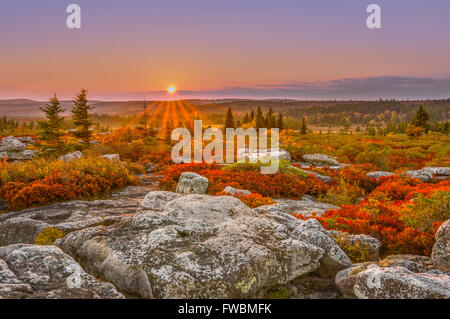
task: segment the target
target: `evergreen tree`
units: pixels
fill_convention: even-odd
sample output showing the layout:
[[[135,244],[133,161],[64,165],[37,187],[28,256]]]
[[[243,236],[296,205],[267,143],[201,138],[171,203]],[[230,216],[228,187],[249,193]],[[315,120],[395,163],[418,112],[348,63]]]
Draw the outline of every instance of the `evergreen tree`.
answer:
[[[270,107],[268,112],[267,112],[265,124],[266,124],[267,128],[270,128],[275,127],[276,123],[272,108]]]
[[[95,108],[87,104],[87,97],[86,99],[87,91],[84,89],[82,89],[75,98],[71,112],[72,114],[72,120],[77,130],[73,133],[75,137],[80,138],[85,146],[88,146],[91,139],[92,135],[91,127],[93,123],[91,119],[91,114],[88,112]]]
[[[173,144],[172,143],[171,135],[174,128],[173,122],[171,120],[167,122],[167,125],[165,129],[164,142],[169,145]]]
[[[307,132],[307,124],[305,116],[304,118],[303,116],[301,125],[300,129],[300,133],[302,134],[306,134]]]
[[[280,131],[283,130],[284,126],[282,115],[283,114],[279,113],[278,116],[276,127],[279,128]]]
[[[251,110],[249,117],[250,122],[252,122],[254,120],[255,116],[255,114],[253,110]]]
[[[256,129],[262,128],[264,125],[264,119],[263,114],[260,107],[258,107],[255,117],[255,123]]]
[[[248,112],[246,112],[243,118],[243,123],[249,123],[250,122],[250,118],[249,117]]]
[[[424,108],[423,105],[420,105],[419,109],[418,109],[414,118],[413,119],[411,124],[415,126],[424,128],[426,130],[429,128],[428,121],[430,117],[428,113]]]
[[[64,117],[59,115],[65,111],[61,106],[60,102],[54,93],[54,97],[50,98],[49,103],[42,107],[40,107],[40,110],[45,113],[46,120],[39,121],[38,124],[40,139],[45,141],[52,145],[56,146],[57,148],[61,148],[61,136],[65,134],[62,132],[63,126]]]
[[[233,116],[232,112],[231,107],[229,107],[227,112],[225,122],[224,130],[225,132],[227,128],[234,128],[235,125],[234,124]]]

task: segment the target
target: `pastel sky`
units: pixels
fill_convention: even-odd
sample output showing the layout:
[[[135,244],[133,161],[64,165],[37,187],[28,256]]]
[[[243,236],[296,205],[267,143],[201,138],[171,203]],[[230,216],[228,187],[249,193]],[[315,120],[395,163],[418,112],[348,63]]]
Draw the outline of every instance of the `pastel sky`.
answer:
[[[61,99],[70,98],[82,87],[88,88],[92,99],[120,100],[124,99],[202,97],[368,98],[388,97],[413,98],[450,97],[450,0],[303,0],[129,0],[125,1],[111,0],[0,0],[0,98],[21,98],[46,99],[56,92]],[[366,6],[371,3],[380,4],[382,11],[382,29],[371,30],[366,27]],[[68,29],[66,8],[71,2],[80,5],[82,12],[82,29]],[[169,85],[177,86],[178,94],[169,97],[165,92]]]

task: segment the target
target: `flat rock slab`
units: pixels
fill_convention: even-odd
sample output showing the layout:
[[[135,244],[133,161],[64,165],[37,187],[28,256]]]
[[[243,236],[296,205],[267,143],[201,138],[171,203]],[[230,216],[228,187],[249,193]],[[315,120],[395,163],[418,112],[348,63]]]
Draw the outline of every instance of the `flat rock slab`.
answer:
[[[88,274],[69,256],[65,254],[57,246],[43,246],[18,244],[4,247],[0,247],[0,298],[16,299],[29,298],[45,298],[49,299],[76,298],[91,299],[95,298],[108,299],[121,299],[125,297],[111,284],[99,281],[92,276]]]
[[[134,214],[149,190],[143,187],[128,187],[112,194],[113,199],[105,200],[83,201],[80,200],[58,203],[51,205],[28,209],[20,211],[7,213],[0,215],[0,246],[4,246],[19,243],[33,244],[37,235],[45,228],[50,227],[61,230],[65,233],[69,233],[73,231],[99,225],[109,225],[117,222]]]

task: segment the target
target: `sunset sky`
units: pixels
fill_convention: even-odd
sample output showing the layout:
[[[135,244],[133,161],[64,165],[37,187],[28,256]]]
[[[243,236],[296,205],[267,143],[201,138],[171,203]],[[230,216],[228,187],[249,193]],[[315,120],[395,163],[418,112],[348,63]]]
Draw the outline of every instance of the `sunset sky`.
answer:
[[[71,98],[82,86],[89,90],[91,99],[123,100],[127,99],[248,97],[323,98],[417,98],[450,97],[450,0],[375,0],[371,1],[351,0],[276,0],[195,0],[127,1],[73,0],[69,1],[53,0],[0,0],[0,99],[17,98],[46,99],[56,92],[61,99]],[[371,30],[366,27],[366,6],[371,3],[380,4],[382,11],[382,28]],[[67,29],[66,24],[66,6],[76,2],[82,9],[82,29]],[[177,87],[177,93],[170,96],[166,93],[170,85]]]

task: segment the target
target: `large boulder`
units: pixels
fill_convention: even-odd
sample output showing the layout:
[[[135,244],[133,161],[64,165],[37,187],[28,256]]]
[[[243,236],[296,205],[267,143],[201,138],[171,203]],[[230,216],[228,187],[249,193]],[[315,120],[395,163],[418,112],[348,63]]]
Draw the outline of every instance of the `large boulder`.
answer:
[[[314,271],[322,277],[334,277],[338,271],[350,267],[352,263],[348,256],[344,252],[328,234],[327,232],[316,219],[307,219],[292,232],[295,238],[302,241],[321,248],[324,250],[324,255],[321,260],[321,264],[319,268]]]
[[[316,166],[341,166],[341,164],[337,160],[333,158],[328,155],[322,154],[306,154],[302,156],[305,162],[312,164]]]
[[[37,152],[36,150],[23,150],[25,151],[15,152],[0,152],[0,159],[4,159],[7,158],[9,162],[10,161],[18,161],[29,160],[35,157],[35,156]]]
[[[425,273],[415,273],[403,267],[390,267],[382,268],[373,266],[368,269],[358,274],[353,289],[355,296],[360,299],[450,299],[450,276],[443,273],[437,273],[433,272]]]
[[[208,189],[209,181],[208,179],[196,173],[192,172],[183,172],[179,178],[176,190],[177,193],[186,194],[206,194]]]
[[[294,235],[287,227],[267,216],[262,216],[242,203],[239,199],[229,196],[213,196],[192,194],[171,199],[167,194],[156,193],[150,201],[158,204],[146,205],[149,209],[142,207],[133,218],[109,227],[95,227],[71,233],[55,243],[67,253],[73,256],[91,273],[98,277],[113,283],[116,287],[134,296],[164,298],[232,298],[261,297],[268,288],[287,283],[300,276],[314,271],[320,267],[326,250],[318,246],[325,246],[319,241],[310,240],[305,235],[305,241]],[[305,227],[305,231],[310,230],[310,237],[315,237],[312,229]],[[299,224],[307,223],[299,219]],[[316,242],[317,246],[306,241]],[[299,228],[298,235],[303,232]],[[330,264],[336,265],[330,259]],[[325,230],[321,235],[326,236]]]
[[[63,253],[58,247],[54,246],[20,245],[11,245],[13,246],[0,247],[0,298],[45,298],[52,299],[71,298],[69,299],[77,298],[90,299],[94,298],[109,299],[120,299],[125,297],[118,292],[114,286],[109,283],[102,282],[97,280],[92,276],[88,274],[69,256]]]
[[[450,220],[443,223],[436,233],[435,238],[436,240],[432,250],[432,261],[434,266],[446,272],[450,272]]]
[[[9,136],[2,139],[0,143],[0,152],[21,152],[25,150],[26,146],[27,145],[21,142],[13,136]]]
[[[275,204],[261,206],[255,209],[260,213],[269,212],[279,212],[293,214],[300,214],[306,217],[314,216],[320,216],[328,210],[333,209],[339,209],[339,207],[334,205],[329,204],[315,201],[309,197],[305,196],[300,200],[282,199],[277,199]]]
[[[59,156],[58,159],[64,162],[68,162],[68,161],[81,159],[83,156],[82,152],[78,151],[72,153],[70,153],[63,155]]]
[[[352,265],[352,267],[339,271],[335,277],[335,282],[338,287],[345,298],[430,298],[434,295],[435,287],[444,287],[448,294],[450,289],[449,282],[450,276],[439,270],[433,268],[430,258],[425,256],[407,255],[391,255],[378,262],[365,262]],[[440,298],[439,294],[434,296]],[[369,275],[364,272],[369,271]]]

